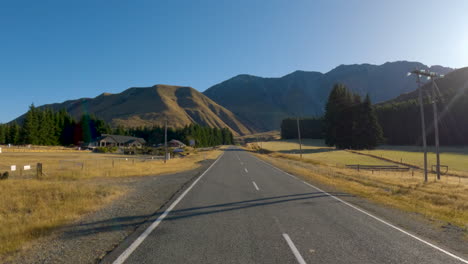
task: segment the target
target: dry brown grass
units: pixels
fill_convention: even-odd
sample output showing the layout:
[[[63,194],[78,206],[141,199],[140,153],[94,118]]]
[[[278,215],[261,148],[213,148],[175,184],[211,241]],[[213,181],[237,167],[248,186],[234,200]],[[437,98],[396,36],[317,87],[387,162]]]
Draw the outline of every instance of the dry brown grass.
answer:
[[[200,162],[206,159],[215,159],[221,154],[222,150],[214,150],[205,152],[193,153],[183,158],[174,158],[164,164],[162,160],[142,160],[137,156],[130,156],[107,154],[98,154],[86,152],[78,152],[58,153],[54,152],[20,153],[2,153],[0,161],[0,172],[4,171],[14,164],[18,166],[28,164],[43,163],[43,169],[46,174],[40,180],[32,179],[19,179],[18,175],[14,174],[7,180],[0,181],[0,257],[4,257],[13,253],[36,238],[50,234],[53,229],[77,219],[85,214],[96,210],[127,191],[120,187],[105,185],[99,180],[93,180],[93,178],[135,176],[169,174],[194,169],[201,166]]]
[[[16,152],[24,153],[45,152],[85,152],[80,150],[79,150],[75,147],[70,147],[72,148],[67,147],[57,146],[38,146],[34,145],[18,146],[12,146],[8,147],[7,145],[0,145],[0,149],[1,148],[3,153],[7,153]]]
[[[200,166],[200,162],[206,159],[213,159],[220,155],[221,150],[208,151],[193,153],[182,158],[174,158],[170,160],[165,164],[162,159],[151,159],[151,157],[110,154],[100,154],[87,152],[61,153],[50,152],[36,153],[2,153],[0,163],[0,172],[9,170],[11,165],[16,165],[19,171],[11,172],[11,179],[20,178],[20,175],[32,177],[35,173],[34,169],[27,172],[20,173],[19,168],[25,165],[30,165],[34,166],[38,163],[42,163],[44,175],[43,179],[77,179],[101,177],[117,177],[140,176],[167,174],[194,169]]]
[[[114,187],[78,182],[54,181],[22,180],[7,180],[0,182],[0,193],[2,197],[0,200],[0,256],[13,252],[21,248],[25,243],[37,238],[48,234],[55,228],[97,209],[111,200],[122,194],[124,190]]]
[[[467,230],[468,228],[468,180],[464,178],[444,177],[442,181],[436,181],[432,178],[429,183],[424,183],[422,174],[418,172],[413,173],[357,171],[348,169],[332,167],[322,164],[317,164],[300,161],[294,158],[278,155],[273,153],[268,155],[257,155],[263,159],[284,170],[297,175],[335,187],[346,192],[367,198],[370,200],[407,211],[420,213],[430,219],[439,220],[457,225]]]

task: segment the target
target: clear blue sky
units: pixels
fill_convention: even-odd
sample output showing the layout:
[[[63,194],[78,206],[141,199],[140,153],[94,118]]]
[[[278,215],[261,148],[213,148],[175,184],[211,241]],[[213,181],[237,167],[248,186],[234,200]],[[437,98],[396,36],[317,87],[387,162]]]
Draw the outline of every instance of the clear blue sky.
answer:
[[[322,1],[304,0],[246,0],[224,1],[219,0],[167,1],[72,0],[42,1],[2,0],[0,4],[0,75],[1,103],[0,122],[7,122],[25,112],[31,103],[39,105],[84,97],[94,97],[104,92],[118,93],[130,87],[141,87],[159,84],[187,85],[203,91],[213,85],[241,73],[270,77],[282,76],[297,69],[326,72],[341,64],[366,63],[381,64],[387,61],[404,60],[418,61],[430,65],[437,64],[456,68],[468,66],[468,1],[424,1],[326,0]]]

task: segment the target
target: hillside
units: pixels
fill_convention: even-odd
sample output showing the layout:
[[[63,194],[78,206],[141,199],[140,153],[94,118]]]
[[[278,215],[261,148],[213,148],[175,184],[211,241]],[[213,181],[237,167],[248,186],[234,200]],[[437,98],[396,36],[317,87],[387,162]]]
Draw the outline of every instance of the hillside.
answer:
[[[145,88],[130,88],[119,94],[114,94],[104,93],[95,98],[85,98],[67,101],[62,103],[40,106],[51,108],[55,110],[66,109],[73,117],[78,118],[84,113],[92,114],[110,123],[114,126],[136,127],[141,126],[163,125],[166,117],[170,127],[181,127],[193,123],[219,128],[228,127],[237,135],[242,135],[251,133],[250,129],[243,125],[233,113],[213,101],[201,93],[190,87],[184,87],[164,85],[154,85],[156,86]]]
[[[447,74],[444,78],[436,80],[437,85],[439,89],[441,101],[438,105],[439,111],[439,118],[440,142],[444,145],[468,145],[468,119],[465,117],[468,112],[468,67],[459,69]],[[384,135],[387,139],[387,143],[397,145],[412,145],[421,143],[420,110],[418,100],[418,90],[398,96],[394,99],[378,104],[376,108],[379,119],[384,131]],[[428,144],[434,144],[433,129],[433,111],[431,103],[432,86],[429,81],[422,87],[424,98],[426,125],[428,129]],[[415,76],[411,78],[415,81]]]
[[[363,95],[369,93],[373,102],[381,102],[416,89],[416,84],[414,80],[406,76],[407,72],[416,68],[434,71],[445,74],[453,70],[440,66],[429,67],[417,62],[398,61],[386,63],[382,65],[361,64],[357,65],[341,65],[327,73],[299,71],[294,72],[280,78],[265,78],[249,75],[239,75],[207,89],[204,94],[237,115],[248,125],[260,131],[278,130],[282,119],[296,115],[305,116],[315,116],[322,115],[324,111],[324,106],[333,85],[338,82],[344,83],[353,91]]]

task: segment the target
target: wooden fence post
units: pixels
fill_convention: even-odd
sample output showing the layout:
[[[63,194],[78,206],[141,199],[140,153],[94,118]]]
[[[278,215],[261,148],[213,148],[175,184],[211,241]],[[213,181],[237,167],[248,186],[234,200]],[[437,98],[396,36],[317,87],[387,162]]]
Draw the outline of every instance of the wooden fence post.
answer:
[[[36,178],[38,179],[42,178],[43,173],[42,170],[42,163],[37,163],[36,172]]]

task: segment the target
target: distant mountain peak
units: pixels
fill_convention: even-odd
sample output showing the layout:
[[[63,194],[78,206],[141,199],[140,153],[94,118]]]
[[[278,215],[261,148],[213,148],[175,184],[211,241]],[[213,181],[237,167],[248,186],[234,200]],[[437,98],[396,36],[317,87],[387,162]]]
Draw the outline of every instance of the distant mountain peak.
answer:
[[[406,77],[407,73],[415,68],[423,68],[444,74],[454,69],[444,67],[434,66],[429,67],[421,63],[401,60],[403,61],[388,62],[378,65],[366,63],[360,64],[343,64],[338,66],[326,73],[298,70],[279,78],[264,78],[245,74],[239,75],[215,85],[205,90],[204,94],[233,112],[246,123],[263,131],[278,130],[282,119],[290,116],[294,113],[304,116],[319,116],[323,114],[325,105],[330,91],[335,83],[340,82],[346,85],[353,91],[363,96],[369,94],[373,102],[381,102],[416,89],[416,82]]]

